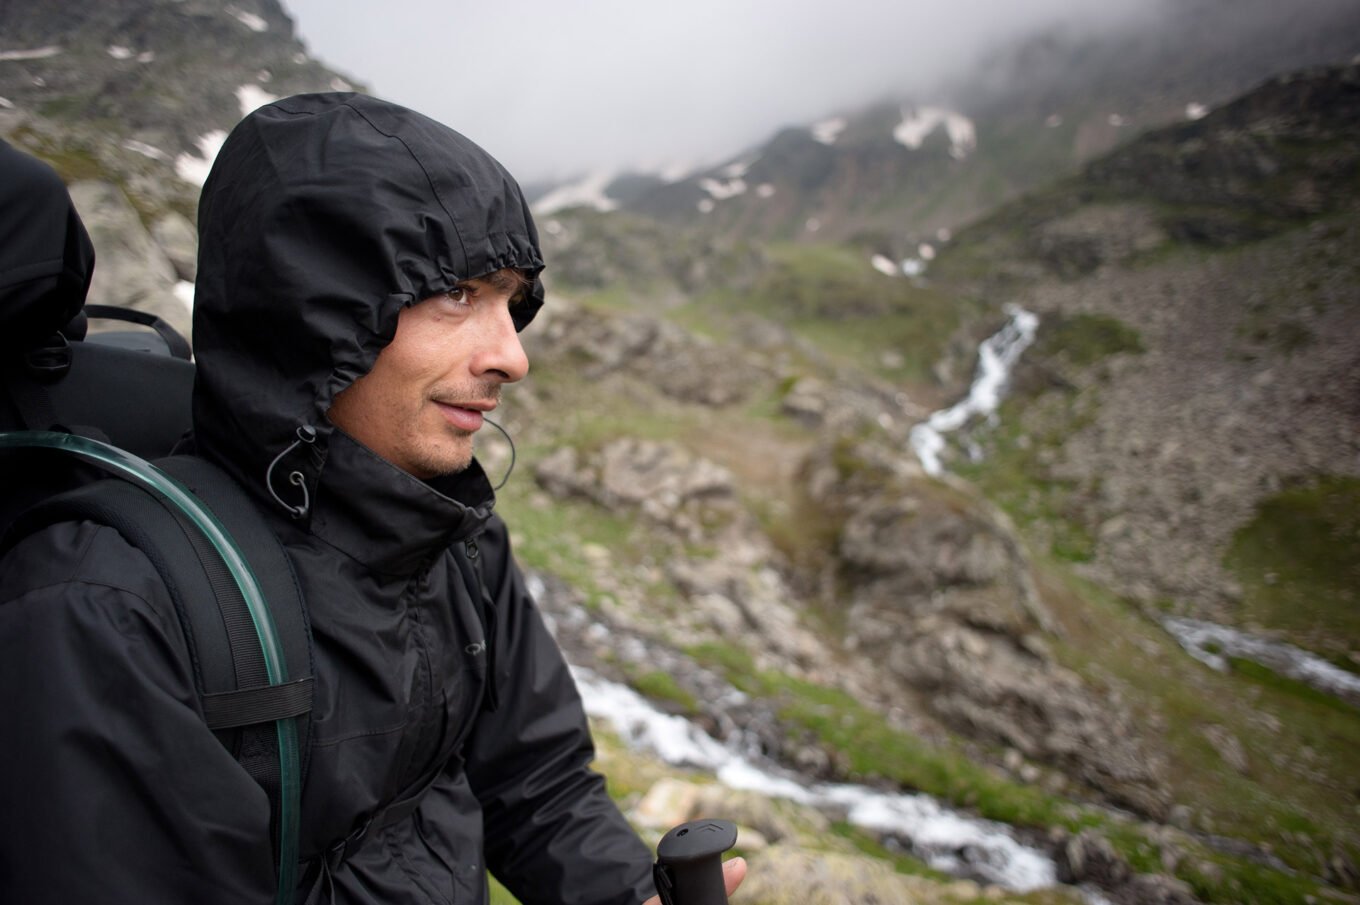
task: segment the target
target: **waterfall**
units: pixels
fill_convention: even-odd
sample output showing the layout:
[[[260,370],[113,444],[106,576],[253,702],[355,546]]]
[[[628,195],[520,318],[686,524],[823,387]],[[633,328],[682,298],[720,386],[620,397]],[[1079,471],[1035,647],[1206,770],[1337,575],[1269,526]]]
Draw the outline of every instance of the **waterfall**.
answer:
[[[912,448],[928,474],[938,477],[944,470],[942,455],[946,446],[944,434],[958,429],[977,417],[992,417],[1000,403],[1012,370],[1022,353],[1034,341],[1039,321],[1038,316],[1017,305],[1009,304],[1004,308],[1010,319],[1002,328],[980,344],[977,372],[966,397],[947,409],[939,410],[910,430],[909,440]]]

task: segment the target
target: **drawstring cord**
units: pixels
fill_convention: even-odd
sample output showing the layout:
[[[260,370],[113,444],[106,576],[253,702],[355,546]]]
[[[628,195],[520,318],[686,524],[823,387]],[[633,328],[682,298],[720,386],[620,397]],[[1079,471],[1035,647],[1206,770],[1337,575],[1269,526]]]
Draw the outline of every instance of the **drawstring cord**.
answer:
[[[310,507],[310,497],[304,474],[298,470],[291,470],[287,477],[289,483],[301,489],[303,499],[300,506],[291,505],[280,497],[273,484],[273,472],[283,458],[304,443],[310,446],[317,438],[317,431],[307,424],[297,428],[296,434],[298,438],[275,457],[268,467],[266,474],[266,486],[273,499],[295,519],[306,517]]]
[[[307,424],[297,428],[296,434],[298,438],[277,455],[271,462],[266,471],[266,486],[272,498],[294,518],[299,519],[305,517],[310,509],[310,496],[304,473],[295,469],[287,473],[288,483],[299,488],[302,494],[301,506],[290,504],[281,497],[274,487],[274,472],[282,460],[300,446],[304,444],[310,445],[314,443],[317,437],[316,430]],[[515,446],[509,433],[498,423],[488,418],[483,420],[498,430],[506,440],[510,448],[510,462],[502,479],[492,489],[497,492],[507,483],[515,467],[517,455]]]
[[[510,463],[501,481],[492,488],[493,492],[498,491],[507,483],[514,468],[516,460],[516,450],[512,439],[507,431],[499,424],[489,418],[484,417],[483,420],[497,429],[505,438],[510,447]]]

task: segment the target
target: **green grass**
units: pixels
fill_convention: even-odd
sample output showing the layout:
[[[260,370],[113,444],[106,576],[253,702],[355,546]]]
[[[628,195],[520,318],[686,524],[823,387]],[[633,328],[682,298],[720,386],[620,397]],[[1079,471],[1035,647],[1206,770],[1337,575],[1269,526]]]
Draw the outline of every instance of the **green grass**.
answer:
[[[950,294],[898,277],[885,276],[872,268],[866,254],[848,247],[785,243],[769,246],[769,267],[748,290],[714,289],[667,315],[680,325],[711,336],[723,336],[735,315],[754,314],[781,325],[846,366],[905,383],[929,383],[931,365],[941,357],[950,336],[974,306]]]
[[[1027,534],[1044,538],[1044,552],[1066,562],[1087,562],[1094,556],[1096,517],[1091,503],[1098,486],[1052,476],[1046,458],[1060,449],[1066,438],[1090,421],[1095,404],[1094,397],[1051,393],[1042,400],[1042,416],[1033,420],[1041,426],[1027,430],[1021,417],[1027,401],[1020,397],[1007,400],[999,410],[1000,427],[984,436],[985,458],[979,462],[958,461],[952,466],[957,473],[976,484],[988,498],[1003,508]]]
[[[1034,345],[1027,357],[1042,362],[1048,359],[1058,359],[1071,366],[1085,368],[1111,355],[1122,353],[1138,354],[1146,351],[1140,336],[1135,329],[1110,316],[1090,313],[1051,313],[1044,318]]]
[[[680,686],[670,674],[659,670],[655,670],[630,676],[630,684],[641,694],[655,701],[668,702],[677,706],[682,713],[690,715],[698,715],[701,711],[698,701],[688,692]]]
[[[1358,791],[1353,781],[1353,752],[1360,749],[1360,712],[1254,664],[1236,663],[1233,673],[1220,675],[1184,655],[1172,640],[1134,608],[1103,589],[1072,574],[1069,566],[1050,560],[1037,562],[1040,593],[1065,630],[1053,649],[1062,662],[1097,685],[1114,684],[1135,712],[1135,718],[1167,758],[1165,777],[1174,802],[1190,807],[1196,829],[1265,845],[1294,869],[1321,875],[1333,849],[1360,858],[1360,838],[1354,819]],[[1265,878],[1249,879],[1260,867],[1208,851],[1200,857],[1219,865],[1223,878],[1212,899],[1235,901],[1230,879],[1264,891],[1243,901],[1301,901],[1297,894],[1307,876],[1291,877],[1265,870]],[[1241,743],[1248,764],[1243,774],[1227,765],[1203,732],[1209,726],[1221,726]],[[1213,886],[1213,870],[1193,879],[1188,865],[1181,877],[1196,886]]]
[[[490,891],[490,896],[489,901],[490,905],[519,905],[519,900],[512,895],[495,877],[488,875],[488,880]]]
[[[1360,479],[1340,476],[1320,476],[1260,501],[1253,519],[1236,532],[1223,563],[1243,583],[1243,607],[1246,617],[1270,628],[1281,629],[1303,646],[1343,656],[1360,644]]]

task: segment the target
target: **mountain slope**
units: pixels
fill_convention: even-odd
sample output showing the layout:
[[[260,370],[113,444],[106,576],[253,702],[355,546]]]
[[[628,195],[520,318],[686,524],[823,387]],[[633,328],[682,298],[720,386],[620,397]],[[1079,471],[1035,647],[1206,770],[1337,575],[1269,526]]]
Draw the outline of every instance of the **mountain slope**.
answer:
[[[781,130],[764,144],[740,152],[722,164],[677,181],[631,176],[604,187],[610,203],[624,210],[725,235],[816,241],[851,241],[897,260],[911,256],[920,242],[937,242],[939,230],[954,230],[1006,200],[1069,172],[1147,129],[1192,117],[1249,89],[1268,76],[1312,65],[1347,62],[1360,51],[1360,9],[1345,0],[1308,0],[1285,7],[1265,0],[1174,0],[1135,23],[1110,31],[1058,30],[990,50],[973,69],[938,88]]]
[[[275,0],[247,0],[225,5],[197,0],[111,0],[95,4],[56,0],[40,3],[0,4],[0,137],[52,164],[70,185],[98,250],[99,262],[91,289],[90,302],[129,305],[158,314],[188,335],[190,314],[180,297],[191,293],[196,253],[195,221],[199,188],[222,139],[245,112],[276,97],[306,91],[348,89],[354,84],[310,58],[293,32],[293,24]]]

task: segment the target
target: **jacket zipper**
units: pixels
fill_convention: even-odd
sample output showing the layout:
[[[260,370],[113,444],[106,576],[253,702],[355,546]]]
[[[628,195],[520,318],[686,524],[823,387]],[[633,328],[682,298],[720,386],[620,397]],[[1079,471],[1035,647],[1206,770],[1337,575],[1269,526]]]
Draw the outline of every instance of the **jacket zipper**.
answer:
[[[484,707],[489,711],[495,711],[499,705],[498,683],[496,676],[496,630],[497,626],[496,611],[483,586],[479,559],[480,551],[475,538],[466,541],[464,546],[474,587],[468,589],[472,592],[474,605],[481,623],[485,648],[485,690]]]

